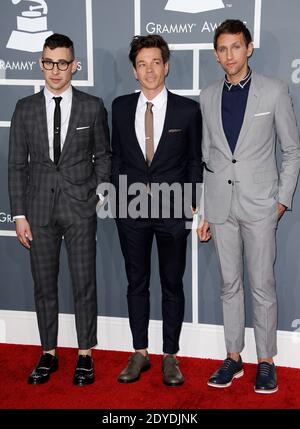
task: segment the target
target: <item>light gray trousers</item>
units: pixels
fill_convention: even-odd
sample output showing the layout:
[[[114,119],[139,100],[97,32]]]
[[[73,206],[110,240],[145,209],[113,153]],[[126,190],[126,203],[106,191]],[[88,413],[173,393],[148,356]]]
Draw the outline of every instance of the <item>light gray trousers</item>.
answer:
[[[277,318],[277,303],[274,274],[274,266],[276,254],[276,244],[275,237],[277,225],[277,209],[272,215],[258,221],[250,221],[243,219],[242,212],[236,199],[233,194],[231,212],[225,224],[210,224],[216,250],[219,261],[222,280],[221,297],[223,308],[224,328],[227,353],[236,352],[240,353],[244,347],[245,319],[243,274],[243,256],[245,256],[252,299],[252,317],[258,358],[272,357],[277,354],[276,338]]]

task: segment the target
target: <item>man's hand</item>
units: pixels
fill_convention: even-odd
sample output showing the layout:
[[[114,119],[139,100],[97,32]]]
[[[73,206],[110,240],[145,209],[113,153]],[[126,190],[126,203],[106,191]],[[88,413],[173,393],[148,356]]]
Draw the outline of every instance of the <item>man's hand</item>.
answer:
[[[21,244],[27,248],[30,249],[30,241],[32,241],[32,235],[31,231],[30,226],[27,220],[23,218],[18,218],[15,220],[16,226],[16,231],[17,237]]]
[[[280,203],[278,203],[277,207],[278,217],[278,221],[280,220],[287,208],[287,207]]]
[[[197,233],[200,240],[200,241],[205,242],[209,241],[211,239],[212,235],[210,231],[209,223],[204,219],[205,220],[201,220],[197,229]]]

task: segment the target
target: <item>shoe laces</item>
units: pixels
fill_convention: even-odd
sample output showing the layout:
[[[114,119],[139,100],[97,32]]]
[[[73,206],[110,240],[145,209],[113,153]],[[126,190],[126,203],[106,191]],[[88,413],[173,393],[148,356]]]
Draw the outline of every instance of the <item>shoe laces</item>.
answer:
[[[239,362],[236,362],[229,358],[226,358],[220,368],[220,371],[225,371],[223,372],[231,371],[233,374],[235,370],[235,362],[236,364]]]
[[[51,362],[51,357],[52,359],[55,357],[49,354],[44,353],[46,354],[42,354],[42,355],[39,362],[38,367],[39,368],[47,368],[49,367]]]
[[[268,377],[272,369],[272,365],[267,362],[260,362],[258,368],[259,375],[266,377]]]

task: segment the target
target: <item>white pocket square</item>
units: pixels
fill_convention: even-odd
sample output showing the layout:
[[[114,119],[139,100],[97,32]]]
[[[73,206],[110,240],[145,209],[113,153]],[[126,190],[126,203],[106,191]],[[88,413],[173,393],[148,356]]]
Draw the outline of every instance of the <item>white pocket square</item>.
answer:
[[[90,126],[85,126],[81,127],[77,127],[76,130],[81,130],[90,128]]]
[[[255,117],[263,116],[268,115],[272,112],[269,111],[267,112],[263,112],[254,114]]]

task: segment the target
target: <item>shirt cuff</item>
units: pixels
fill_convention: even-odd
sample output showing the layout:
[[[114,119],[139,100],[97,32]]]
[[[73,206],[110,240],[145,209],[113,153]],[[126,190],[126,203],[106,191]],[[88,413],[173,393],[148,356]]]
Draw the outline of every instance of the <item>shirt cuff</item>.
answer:
[[[25,215],[18,215],[13,217],[13,221],[15,221],[17,219],[26,219]]]

